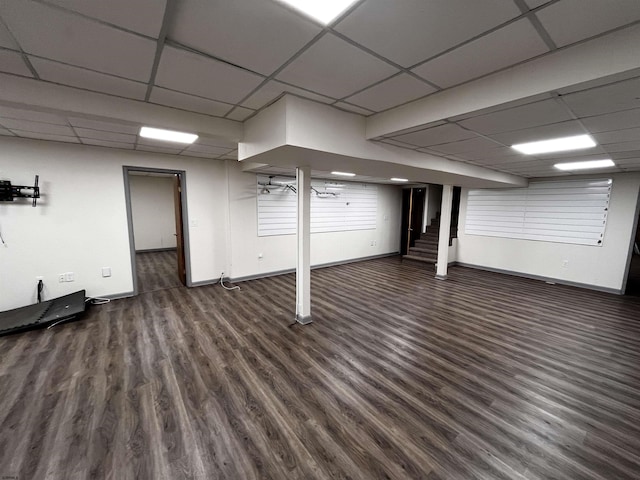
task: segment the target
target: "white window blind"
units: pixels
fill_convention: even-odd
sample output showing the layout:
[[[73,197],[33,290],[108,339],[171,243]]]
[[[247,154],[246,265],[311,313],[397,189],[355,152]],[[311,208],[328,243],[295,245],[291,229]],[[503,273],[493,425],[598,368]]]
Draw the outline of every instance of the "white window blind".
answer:
[[[470,190],[468,196],[465,229],[465,234],[598,246],[602,245],[605,230],[612,184],[611,178],[597,180],[575,180],[552,182],[533,182],[526,188],[497,190]]]
[[[377,189],[376,185],[347,182],[339,182],[320,180],[311,180],[311,233],[358,230],[375,229],[377,221]],[[296,234],[296,180],[288,177],[270,177],[257,175],[258,236]]]

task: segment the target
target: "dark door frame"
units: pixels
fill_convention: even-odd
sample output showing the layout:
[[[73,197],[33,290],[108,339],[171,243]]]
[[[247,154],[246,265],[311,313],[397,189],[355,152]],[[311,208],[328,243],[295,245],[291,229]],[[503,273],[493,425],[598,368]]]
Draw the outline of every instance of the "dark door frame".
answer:
[[[634,219],[634,223],[632,227],[630,243],[628,253],[627,261],[622,283],[621,294],[625,294],[626,291],[629,273],[634,252],[634,246],[636,238],[637,230],[639,226],[640,222],[640,191],[638,197],[636,204]]]
[[[188,224],[187,191],[186,172],[182,170],[165,169],[148,167],[123,166],[123,171],[128,227],[131,261],[131,269],[133,285],[133,296],[138,295],[137,274],[136,270],[135,245],[133,227],[133,221],[129,177],[129,173],[133,171],[138,172],[145,172],[175,175],[179,175],[181,182],[181,188],[180,195],[182,215],[182,226],[185,264],[186,278],[186,286],[189,287],[193,286],[191,274],[190,241]]]

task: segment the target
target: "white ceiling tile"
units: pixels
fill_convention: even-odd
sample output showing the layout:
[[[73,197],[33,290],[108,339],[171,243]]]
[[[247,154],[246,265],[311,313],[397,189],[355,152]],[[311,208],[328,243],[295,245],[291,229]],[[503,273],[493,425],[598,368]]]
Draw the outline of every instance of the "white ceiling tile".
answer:
[[[159,86],[183,92],[229,103],[237,103],[247,95],[263,81],[262,77],[237,67],[205,57],[201,55],[169,46],[164,47],[155,82]]]
[[[629,80],[567,95],[562,97],[565,102],[578,117],[585,117],[597,115],[635,108],[640,108],[640,78],[635,78]]]
[[[397,69],[343,40],[331,34],[327,34],[284,69],[276,78],[321,94],[337,98],[342,98],[394,74],[398,72]]]
[[[136,138],[136,135],[122,133],[101,131],[77,127],[74,127],[76,134],[83,139],[90,139],[107,141],[114,142],[128,143],[133,144]]]
[[[461,128],[457,125],[453,124],[446,124],[410,133],[392,137],[397,140],[418,146],[426,146],[447,143],[477,137],[474,133]]]
[[[543,154],[539,154],[534,156],[540,160],[558,159],[564,161],[570,161],[583,159],[587,160],[589,159],[606,158],[608,155],[602,146],[597,146],[592,148],[562,152],[558,152]]]
[[[139,134],[140,126],[136,125],[131,125],[123,123],[115,123],[103,121],[98,121],[89,119],[69,117],[69,123],[75,127],[79,127],[110,132],[127,133],[135,135]]]
[[[254,109],[259,109],[270,103],[284,92],[290,93],[324,103],[333,103],[334,99],[323,95],[315,94],[299,88],[275,81],[269,81],[242,103],[243,106]]]
[[[472,139],[431,146],[430,149],[443,153],[452,154],[457,154],[472,151],[478,152],[483,151],[490,151],[500,146],[494,142],[481,137],[472,138]]]
[[[257,0],[232,1],[226,0],[183,0],[178,2],[169,31],[169,37],[173,40],[189,47],[263,74],[268,75],[272,73],[320,32],[321,28],[317,25],[273,1]]]
[[[435,92],[436,89],[408,74],[403,73],[390,79],[384,81],[357,94],[346,99],[350,102],[377,112],[388,109]]]
[[[191,151],[185,151],[180,153],[180,155],[201,158],[213,159],[218,157],[221,155],[219,154],[207,153]]]
[[[374,112],[367,109],[352,105],[346,102],[340,101],[341,102],[336,102],[333,106],[350,112],[355,113],[366,116],[373,114]]]
[[[20,130],[12,130],[16,135],[23,138],[29,138],[42,140],[57,141],[71,143],[80,143],[76,136],[68,136],[51,134],[35,132]]]
[[[3,23],[0,22],[0,47],[8,48],[10,49],[17,50],[19,49],[13,38],[9,32],[6,28]]]
[[[68,0],[48,0],[51,4],[56,4],[62,7],[76,11],[84,15],[145,35],[158,38],[164,14],[166,0],[110,0],[106,1]]]
[[[219,147],[224,147],[228,149],[237,149],[237,142],[233,142],[225,139],[219,138],[205,137],[201,136],[196,140],[195,144],[200,145],[205,145]]]
[[[544,100],[555,98],[556,95],[547,92],[545,93],[536,95],[505,103],[496,105],[456,116],[448,118],[450,121],[455,122],[478,116],[501,111],[519,106],[528,105]]]
[[[609,144],[603,146],[604,150],[609,153],[621,152],[632,151],[640,150],[640,139],[635,141]]]
[[[127,149],[131,150],[134,148],[134,144],[130,143],[117,142],[101,140],[90,138],[81,137],[82,144],[97,146],[122,149]]]
[[[385,139],[387,138],[380,140],[380,143],[386,144],[402,148],[413,149],[411,150],[416,149],[416,146],[392,139]]]
[[[235,150],[228,153],[220,158],[227,159],[237,160],[238,156],[238,154],[237,150]]]
[[[581,121],[590,132],[594,133],[618,130],[636,127],[640,127],[640,109],[633,109],[602,115],[592,117],[584,118]]]
[[[32,110],[20,109],[12,108],[0,105],[0,117],[5,117],[7,118],[28,120],[45,123],[49,123],[61,125],[67,125],[67,122],[65,118],[61,116]]]
[[[21,54],[17,52],[6,50],[0,50],[0,72],[10,73],[25,76],[32,77],[31,72],[23,60]]]
[[[640,158],[640,149],[638,150],[633,150],[617,152],[612,152],[610,155],[611,158],[617,161],[627,159]]]
[[[551,0],[525,0],[525,2],[530,9],[533,9],[538,7],[544,4],[549,2]]]
[[[563,0],[543,9],[536,13],[542,24],[555,42],[560,47],[591,37],[612,29],[640,20],[640,2],[636,0]]]
[[[27,0],[22,1],[0,2],[0,14],[11,29],[23,50],[27,53],[102,72],[142,81],[148,82],[157,44],[152,40],[122,31],[56,8]]]
[[[232,107],[232,105],[181,93],[157,87],[154,87],[150,97],[150,102],[181,109],[220,117],[225,115]]]
[[[510,145],[569,136],[581,135],[590,133],[577,121],[572,120],[564,122],[519,130],[503,133],[490,135],[490,137],[506,145]]]
[[[0,127],[0,135],[7,136],[14,136],[14,134],[10,131]]]
[[[156,146],[147,145],[138,143],[135,150],[157,153],[161,153],[175,155],[181,152],[183,150],[179,148],[172,148]]]
[[[74,136],[75,135],[73,131],[69,126],[46,123],[37,122],[26,120],[16,119],[0,118],[0,125],[8,129],[14,130],[15,129],[33,132],[37,132],[50,134]]]
[[[528,19],[522,19],[434,59],[414,69],[413,72],[427,79],[444,88],[452,86],[493,72],[542,54],[548,52],[548,48]]]
[[[194,144],[190,146],[184,151],[194,153],[209,154],[215,156],[219,156],[223,154],[227,153],[235,148],[231,148],[211,146],[205,145]]]
[[[593,137],[599,144],[603,145],[617,143],[636,141],[640,141],[640,128],[631,128],[610,132],[606,132],[595,134],[594,133]]]
[[[427,129],[442,125],[448,122],[444,121],[440,120],[439,121],[431,122],[427,124],[422,125],[401,130],[397,131],[392,134],[386,136],[397,136],[415,132],[418,131]]]
[[[81,68],[63,64],[31,56],[30,60],[41,79],[52,82],[99,92],[133,99],[142,100],[145,98],[146,90],[146,84],[91,71]]]
[[[345,19],[337,25],[336,30],[374,51],[405,67],[411,66],[444,51],[521,14],[513,0],[485,0],[481,1],[455,0],[404,0],[400,1],[378,0],[368,0]]]
[[[543,101],[504,110],[485,115],[478,116],[459,122],[461,125],[484,134],[490,134],[499,133],[566,121],[571,119],[570,114],[560,105],[554,100]]]
[[[247,119],[251,115],[256,112],[255,110],[244,108],[238,106],[230,113],[225,117],[232,120],[243,121]]]

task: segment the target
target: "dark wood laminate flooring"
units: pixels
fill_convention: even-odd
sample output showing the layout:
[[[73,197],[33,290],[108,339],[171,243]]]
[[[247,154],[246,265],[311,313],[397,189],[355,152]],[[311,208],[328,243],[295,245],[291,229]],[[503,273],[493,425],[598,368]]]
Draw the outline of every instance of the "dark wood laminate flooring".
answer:
[[[313,325],[288,327],[294,315],[295,276],[287,275],[242,283],[242,291],[226,291],[217,286],[159,290],[91,309],[88,319],[51,330],[0,338],[0,475],[22,479],[420,479],[517,479],[601,480],[640,479],[640,300],[458,267],[452,268],[447,281],[438,281],[424,268],[388,258],[317,270],[312,273]]]
[[[136,269],[138,289],[138,293],[143,293],[182,286],[178,275],[177,258],[177,254],[175,250],[166,250],[168,251],[150,252],[140,252],[136,253]]]

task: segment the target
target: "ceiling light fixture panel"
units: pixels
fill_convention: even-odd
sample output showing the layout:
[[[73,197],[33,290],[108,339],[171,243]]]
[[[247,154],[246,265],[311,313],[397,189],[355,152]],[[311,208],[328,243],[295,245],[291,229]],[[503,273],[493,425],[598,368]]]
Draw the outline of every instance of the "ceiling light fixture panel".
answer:
[[[319,22],[324,25],[329,24],[350,7],[357,0],[276,0],[291,7]]]
[[[402,178],[392,177],[394,178],[390,178],[391,181],[400,182],[408,182],[408,179]]]
[[[332,171],[331,173],[332,175],[343,176],[352,177],[356,175],[355,173],[345,172],[336,171]]]
[[[190,144],[194,142],[198,139],[198,135],[194,134],[156,128],[150,127],[141,127],[139,135],[145,138],[177,143]]]
[[[566,171],[570,171],[592,169],[611,167],[615,167],[615,163],[610,159],[601,159],[603,160],[583,161],[577,162],[559,163],[554,165],[554,167],[560,170]]]
[[[566,137],[540,141],[513,145],[512,148],[522,153],[531,155],[566,151],[583,149],[595,147],[598,144],[588,135],[580,135],[576,136]]]

